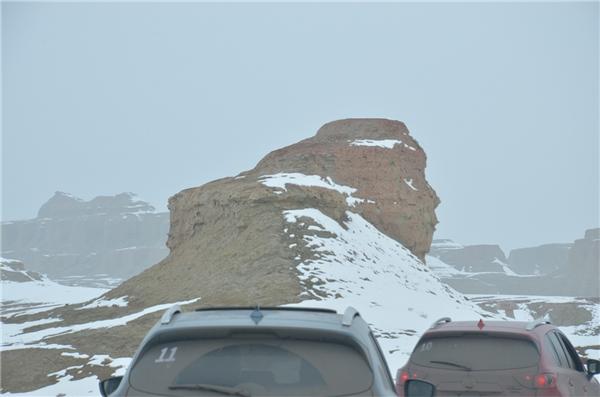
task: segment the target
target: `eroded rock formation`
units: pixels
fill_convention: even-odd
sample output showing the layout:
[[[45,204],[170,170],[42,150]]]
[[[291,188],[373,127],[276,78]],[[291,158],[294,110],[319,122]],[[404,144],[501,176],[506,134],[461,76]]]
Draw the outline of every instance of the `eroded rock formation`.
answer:
[[[171,222],[168,243],[170,254],[165,260],[111,292],[109,296],[128,295],[131,302],[160,302],[187,299],[202,296],[205,303],[217,296],[219,304],[262,303],[278,304],[298,300],[303,288],[297,281],[295,266],[307,255],[313,255],[299,241],[293,250],[289,248],[290,242],[281,232],[285,229],[283,211],[296,209],[315,208],[341,223],[348,209],[362,216],[382,232],[399,241],[422,260],[428,250],[437,221],[434,210],[440,201],[425,179],[426,154],[401,122],[382,119],[347,119],[326,124],[312,137],[268,154],[254,168],[235,177],[225,178],[180,192],[170,199]],[[221,293],[222,285],[227,285],[231,292],[225,295]]]

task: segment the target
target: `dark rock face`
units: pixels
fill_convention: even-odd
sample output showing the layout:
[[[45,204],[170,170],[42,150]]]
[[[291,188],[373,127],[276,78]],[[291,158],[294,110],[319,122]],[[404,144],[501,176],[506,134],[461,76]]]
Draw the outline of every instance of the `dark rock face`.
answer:
[[[114,196],[101,196],[87,202],[64,193],[58,192],[41,207],[37,219],[2,223],[2,256],[25,261],[30,269],[56,277],[80,275],[106,274],[116,278],[127,278],[147,268],[166,256],[168,252],[165,242],[168,229],[169,213],[155,213],[153,207],[142,201],[135,201],[132,194],[125,193]]]
[[[512,250],[509,255],[508,261],[512,269],[519,274],[544,275],[550,274],[564,269],[568,262],[569,254],[572,244],[547,244],[536,247],[532,247],[516,249]]]

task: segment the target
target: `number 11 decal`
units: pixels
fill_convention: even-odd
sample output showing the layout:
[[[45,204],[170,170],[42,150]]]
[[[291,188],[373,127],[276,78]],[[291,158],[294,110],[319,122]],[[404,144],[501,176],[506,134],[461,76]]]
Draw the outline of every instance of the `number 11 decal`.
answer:
[[[166,347],[162,349],[161,348],[161,353],[159,357],[153,362],[158,363],[176,362],[175,357],[175,356],[177,349],[177,347],[173,347],[169,349],[170,348]],[[167,358],[167,354],[169,351],[170,349],[170,353],[168,357]]]

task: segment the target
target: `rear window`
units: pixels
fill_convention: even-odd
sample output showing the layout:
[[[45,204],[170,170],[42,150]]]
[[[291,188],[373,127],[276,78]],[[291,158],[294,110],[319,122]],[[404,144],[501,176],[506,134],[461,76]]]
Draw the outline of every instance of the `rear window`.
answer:
[[[172,396],[191,395],[214,395],[214,392],[193,387],[198,384],[229,388],[235,390],[242,390],[252,395],[288,395],[335,396],[360,393],[370,389],[373,379],[372,371],[364,357],[355,347],[344,344],[327,342],[291,339],[198,339],[156,345],[146,351],[131,370],[130,381],[132,387],[140,391]]]
[[[475,371],[516,369],[537,366],[539,361],[539,353],[533,342],[522,339],[484,335],[462,335],[456,336],[440,337],[425,339],[418,344],[411,357],[411,361],[418,365],[435,368],[441,368],[450,370],[465,371],[471,370]]]

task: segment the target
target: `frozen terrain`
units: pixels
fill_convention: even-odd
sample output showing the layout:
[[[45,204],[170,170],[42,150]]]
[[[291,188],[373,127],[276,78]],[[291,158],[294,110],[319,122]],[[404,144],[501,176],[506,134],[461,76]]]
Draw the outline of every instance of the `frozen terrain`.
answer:
[[[26,270],[21,271],[8,268],[6,264],[9,260],[2,258],[2,270],[6,269],[13,273],[19,273],[23,275],[22,279],[30,279],[25,282],[20,282],[5,280],[1,280],[1,292],[0,313],[1,317],[9,317],[28,314],[32,314],[48,310],[53,307],[87,301],[104,293],[109,290],[102,288],[93,288],[60,284],[43,276],[39,280],[31,278]]]

